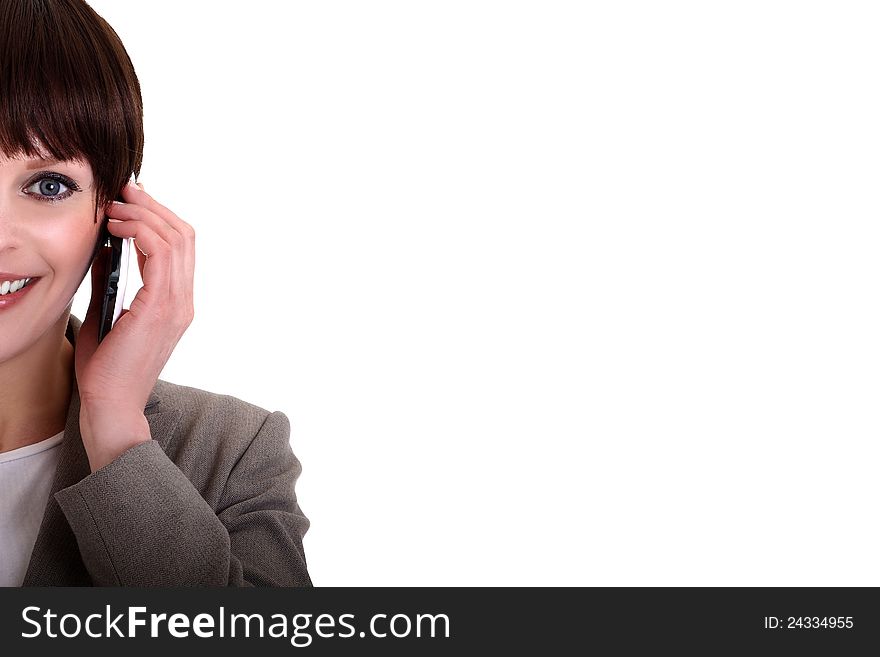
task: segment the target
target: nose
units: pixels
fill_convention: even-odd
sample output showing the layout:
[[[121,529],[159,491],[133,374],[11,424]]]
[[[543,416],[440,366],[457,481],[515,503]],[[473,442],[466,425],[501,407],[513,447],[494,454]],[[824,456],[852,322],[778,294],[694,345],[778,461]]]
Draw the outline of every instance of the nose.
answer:
[[[0,249],[5,248],[9,245],[15,243],[20,235],[22,218],[21,216],[22,210],[20,206],[21,201],[14,192],[10,192],[4,184],[0,180]]]
[[[4,219],[0,215],[0,260],[2,260],[2,254],[10,250],[18,248],[20,243],[18,230],[14,225],[7,221],[2,220]]]

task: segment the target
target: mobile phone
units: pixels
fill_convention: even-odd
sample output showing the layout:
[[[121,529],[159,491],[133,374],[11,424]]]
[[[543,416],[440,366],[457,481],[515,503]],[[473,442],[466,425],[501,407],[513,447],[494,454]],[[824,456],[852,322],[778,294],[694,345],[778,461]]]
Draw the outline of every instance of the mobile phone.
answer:
[[[101,342],[119,318],[122,313],[127,280],[131,244],[131,238],[122,238],[112,235],[107,229],[107,218],[105,218],[95,250],[100,251],[102,247],[110,247],[105,277],[102,282],[103,292],[101,313],[99,318],[98,335],[97,340]],[[125,202],[120,196],[117,200]]]

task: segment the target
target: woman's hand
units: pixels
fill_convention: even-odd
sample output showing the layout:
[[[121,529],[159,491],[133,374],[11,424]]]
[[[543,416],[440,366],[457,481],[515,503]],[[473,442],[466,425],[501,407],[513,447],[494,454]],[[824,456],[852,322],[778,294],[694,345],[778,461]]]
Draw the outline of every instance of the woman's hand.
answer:
[[[131,303],[99,344],[97,336],[103,293],[102,275],[108,261],[103,248],[92,267],[92,298],[79,333],[75,353],[75,367],[81,403],[80,429],[93,472],[109,463],[132,446],[152,439],[143,410],[159,376],[177,343],[193,320],[194,234],[192,227],[156,201],[142,188],[130,183],[123,190],[124,203],[114,203],[107,209],[109,233],[122,238],[133,238],[143,284]]]

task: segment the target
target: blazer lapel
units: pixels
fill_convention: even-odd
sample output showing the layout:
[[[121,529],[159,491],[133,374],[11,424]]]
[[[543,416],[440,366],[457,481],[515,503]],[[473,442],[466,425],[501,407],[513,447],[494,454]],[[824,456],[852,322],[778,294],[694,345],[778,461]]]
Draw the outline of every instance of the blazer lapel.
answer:
[[[79,426],[80,400],[76,378],[74,373],[72,394],[57,466],[51,490],[22,586],[92,586],[92,581],[81,558],[76,539],[54,496],[55,492],[73,485],[91,474],[88,458],[83,444]],[[166,449],[180,413],[162,407],[156,384],[144,409],[153,438]],[[66,336],[75,347],[82,321],[70,314]]]

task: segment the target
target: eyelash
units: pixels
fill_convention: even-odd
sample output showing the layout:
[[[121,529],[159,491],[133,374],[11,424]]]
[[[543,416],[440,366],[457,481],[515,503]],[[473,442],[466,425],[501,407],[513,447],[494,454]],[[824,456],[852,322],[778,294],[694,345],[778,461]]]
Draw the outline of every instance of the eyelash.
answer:
[[[26,189],[31,187],[45,179],[50,179],[60,183],[68,188],[68,192],[57,195],[53,197],[37,193],[35,194],[30,194],[40,201],[50,203],[58,203],[70,197],[75,192],[81,191],[80,187],[70,178],[54,172],[40,172],[26,185]]]

